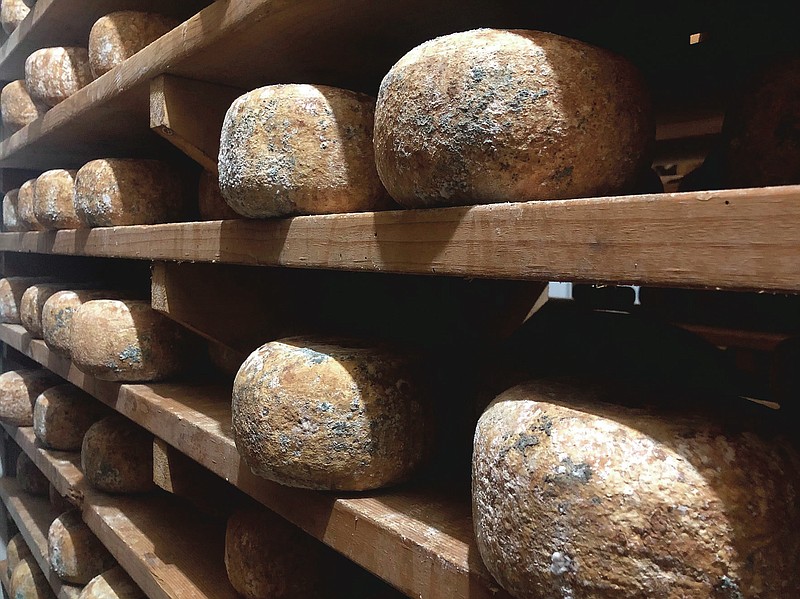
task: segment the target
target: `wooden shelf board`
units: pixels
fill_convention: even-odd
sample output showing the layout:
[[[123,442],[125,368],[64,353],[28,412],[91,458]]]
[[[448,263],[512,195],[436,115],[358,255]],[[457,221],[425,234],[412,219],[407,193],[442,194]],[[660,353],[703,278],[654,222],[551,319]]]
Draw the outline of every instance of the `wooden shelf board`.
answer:
[[[406,489],[378,492],[371,496],[337,498],[333,495],[289,488],[255,477],[240,459],[230,431],[230,390],[224,387],[183,384],[122,385],[99,381],[79,371],[70,361],[51,352],[41,340],[32,340],[21,326],[2,324],[0,328],[0,340],[17,349],[133,420],[238,488],[408,595],[430,599],[505,599],[509,597],[495,583],[482,564],[475,545],[469,502],[466,498],[455,499],[425,490]]]
[[[585,282],[799,292],[800,284],[800,186],[484,205],[471,207],[301,217],[267,221],[245,220],[103,228],[52,232],[0,233],[0,251],[223,263],[477,277]]]

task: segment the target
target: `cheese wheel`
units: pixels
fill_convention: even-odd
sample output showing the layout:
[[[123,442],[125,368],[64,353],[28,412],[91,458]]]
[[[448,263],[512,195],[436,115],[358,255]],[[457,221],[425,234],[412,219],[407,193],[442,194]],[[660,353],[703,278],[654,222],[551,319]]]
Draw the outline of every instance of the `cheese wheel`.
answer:
[[[42,311],[42,337],[50,349],[64,355],[69,355],[70,351],[71,323],[75,311],[85,302],[97,299],[112,299],[120,297],[120,293],[112,290],[63,290],[55,293],[45,301]]]
[[[36,399],[44,390],[63,382],[59,377],[44,369],[7,371],[0,376],[0,420],[14,426],[32,426],[33,420],[33,406]]]
[[[71,384],[64,384],[52,387],[44,391],[36,398],[33,415],[33,426],[36,437],[45,447],[65,451],[79,451],[85,434],[90,426],[108,413],[105,407],[92,397]]]
[[[60,514],[75,508],[66,497],[62,496],[52,483],[50,483],[48,492],[50,504],[54,511]]]
[[[242,218],[226,202],[221,193],[217,176],[213,173],[204,170],[200,176],[198,188],[198,203],[200,218],[203,220],[229,220]]]
[[[87,49],[79,47],[54,47],[37,50],[28,57],[25,63],[25,84],[32,99],[51,107],[55,106],[90,83],[93,78],[91,72]]]
[[[92,300],[81,305],[73,315],[71,326],[70,354],[75,365],[81,370],[103,380],[122,381],[154,381],[164,379],[176,374],[184,368],[187,362],[187,339],[181,327],[163,315],[153,310],[148,302],[136,300]]]
[[[394,65],[380,85],[375,118],[375,155],[381,180],[395,200],[406,207],[431,207],[498,202],[557,199],[614,194],[630,190],[647,159],[648,148],[655,134],[649,97],[643,79],[626,59],[584,43],[545,32],[479,29],[436,38],[413,49]]]
[[[232,405],[233,434],[238,451],[255,474],[289,486],[317,489],[362,490],[379,488],[405,481],[430,454],[432,425],[427,385],[414,358],[396,351],[351,340],[328,340],[297,337],[265,344],[250,355],[241,367],[234,381]]]
[[[3,231],[12,232],[20,232],[25,230],[24,225],[19,221],[18,214],[18,197],[19,189],[12,189],[5,194],[3,200]]]
[[[116,561],[101,542],[83,521],[79,510],[71,510],[62,514],[52,522],[48,532],[48,549],[49,561],[52,569],[61,580],[74,584],[85,584],[104,571],[116,565]]]
[[[102,491],[110,493],[132,493],[145,492],[155,488],[153,481],[153,436],[141,427],[119,415],[112,415],[102,419],[91,426],[84,437],[81,449],[81,464],[84,475],[91,485]]]
[[[75,208],[79,219],[86,227],[99,227],[173,222],[181,216],[183,205],[183,188],[180,176],[166,163],[156,160],[132,159],[101,159],[89,162],[78,171],[75,180]]]
[[[47,496],[49,492],[49,481],[30,458],[24,453],[20,453],[17,459],[16,466],[16,477],[19,484],[25,491],[33,495]]]
[[[45,172],[37,178],[34,193],[34,214],[37,220],[44,228],[53,229],[75,229],[81,227],[81,222],[75,211],[74,192],[74,179],[78,171],[74,170],[56,169]]]
[[[225,564],[229,579],[234,589],[246,599],[312,597],[324,596],[322,585],[325,555],[323,546],[300,530],[267,509],[258,507],[247,507],[236,510],[228,519],[225,543]]]
[[[10,35],[28,15],[31,9],[35,5],[35,0],[3,0],[0,3],[0,22],[4,31]]]
[[[121,567],[115,567],[93,578],[82,590],[78,599],[145,599],[146,596]]]
[[[777,599],[799,596],[800,502],[795,491],[800,483],[800,454],[787,440],[746,430],[748,417],[726,417],[721,411],[709,416],[666,413],[611,404],[605,400],[641,399],[641,392],[601,389],[555,381],[535,381],[516,386],[497,397],[480,418],[475,435],[472,476],[473,516],[477,546],[486,566],[504,588],[515,597],[571,597],[575,599],[642,599],[651,597],[742,598]]]
[[[89,34],[88,51],[93,77],[99,77],[112,69],[178,25],[179,20],[154,13],[131,11],[119,11],[101,17],[93,26]]]
[[[43,226],[36,218],[34,208],[35,187],[36,179],[31,179],[22,184],[19,189],[17,199],[17,212],[18,222],[22,225],[25,230],[44,230]]]
[[[25,86],[24,80],[16,80],[4,86],[0,94],[0,113],[4,126],[12,133],[18,131],[45,114],[47,107],[32,100]]]
[[[346,90],[323,86],[291,84],[261,87],[236,99],[227,112],[222,129],[219,158],[219,181],[222,194],[232,208],[245,217],[258,218],[302,214],[320,214],[376,210],[391,206],[375,170],[372,138],[374,115],[374,98]]]
[[[46,577],[41,570],[34,557],[29,556],[19,562],[19,563],[14,569],[10,581],[11,596],[15,599],[55,599],[55,596]]]
[[[42,315],[43,307],[47,299],[57,292],[67,288],[71,285],[62,283],[38,283],[28,287],[23,294],[20,303],[19,311],[21,322],[32,338],[38,339],[42,337]]]
[[[7,578],[11,578],[13,571],[20,562],[24,559],[33,555],[21,533],[16,533],[9,541],[6,548],[6,556]]]
[[[20,304],[24,293],[30,285],[43,282],[42,278],[28,277],[7,277],[0,279],[0,322],[10,324],[20,324]]]

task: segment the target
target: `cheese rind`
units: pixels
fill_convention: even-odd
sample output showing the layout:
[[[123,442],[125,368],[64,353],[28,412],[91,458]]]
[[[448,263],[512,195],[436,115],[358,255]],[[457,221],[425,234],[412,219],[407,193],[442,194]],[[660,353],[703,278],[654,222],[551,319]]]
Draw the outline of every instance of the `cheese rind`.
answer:
[[[79,47],[53,47],[36,50],[28,57],[25,63],[25,85],[32,99],[51,107],[55,106],[87,85],[93,80],[87,49]]]
[[[15,568],[20,562],[27,557],[32,556],[32,553],[24,538],[21,533],[16,533],[9,541],[6,548],[6,555],[7,577],[10,579]]]
[[[74,197],[75,190],[74,180],[78,170],[54,169],[43,173],[37,178],[34,193],[34,214],[38,222],[46,229],[75,229],[81,227],[81,222],[76,213]]]
[[[136,493],[149,491],[155,488],[153,481],[153,436],[144,429],[120,415],[110,415],[93,424],[86,432],[81,446],[81,464],[84,475],[91,485],[99,490],[109,493]]]
[[[44,369],[21,370],[9,371],[0,375],[0,420],[14,426],[33,426],[33,406],[37,397],[45,390],[63,382],[59,377]]]
[[[59,283],[38,283],[28,287],[23,294],[20,303],[20,318],[21,322],[32,338],[37,339],[42,338],[42,313],[45,302],[55,293],[69,287],[69,284]]]
[[[0,3],[0,22],[4,31],[9,35],[15,31],[21,22],[27,17],[35,3],[35,0],[3,0]]]
[[[18,200],[19,188],[10,190],[4,195],[3,202],[3,231],[12,232],[20,232],[25,230],[24,224],[19,220],[18,211]]]
[[[121,567],[115,567],[93,578],[83,589],[77,599],[145,599],[146,596]]]
[[[111,290],[63,290],[55,293],[46,300],[42,310],[42,337],[50,349],[64,355],[70,355],[71,339],[71,325],[73,316],[76,310],[85,302],[98,299],[113,299],[119,297],[121,293]]]
[[[79,451],[85,434],[91,425],[107,414],[105,407],[92,397],[71,384],[53,386],[41,393],[36,399],[33,415],[33,426],[36,437],[45,446],[53,449],[65,451]]]
[[[44,230],[44,226],[36,219],[34,206],[35,202],[35,191],[36,179],[31,179],[22,184],[19,189],[17,197],[17,213],[18,221],[25,230]]]
[[[33,100],[27,90],[24,80],[16,80],[5,85],[0,92],[0,113],[4,126],[12,133],[18,131],[45,114],[48,107]]]
[[[71,510],[62,514],[53,521],[48,532],[48,551],[49,561],[52,569],[61,580],[73,584],[84,584],[104,571],[116,565],[116,561],[102,543],[84,522],[80,510]]]
[[[55,599],[55,596],[46,577],[41,570],[34,557],[31,555],[20,561],[15,568],[12,574],[10,581],[11,596],[15,599]]]
[[[24,453],[20,453],[17,459],[16,466],[16,477],[19,484],[24,490],[33,495],[42,496],[47,496],[49,492],[49,481],[30,458]]]

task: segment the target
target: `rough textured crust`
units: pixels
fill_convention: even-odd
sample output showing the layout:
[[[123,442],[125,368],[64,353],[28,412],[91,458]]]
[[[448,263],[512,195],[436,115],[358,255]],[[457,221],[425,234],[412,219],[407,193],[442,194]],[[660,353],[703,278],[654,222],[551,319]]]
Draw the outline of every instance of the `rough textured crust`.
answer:
[[[24,326],[32,338],[38,339],[42,338],[42,313],[45,302],[55,293],[69,287],[69,284],[47,283],[39,283],[29,286],[24,292],[20,301],[19,311],[21,324]]]
[[[0,3],[0,22],[4,31],[10,35],[28,15],[31,9],[35,5],[35,0],[3,0]]]
[[[629,62],[609,52],[578,41],[543,32],[482,29],[443,36],[416,47],[393,66],[381,84],[377,102],[375,126],[375,155],[381,180],[395,200],[406,207],[429,207],[482,203],[600,196],[630,190],[644,162],[654,131],[649,97],[643,80]]]
[[[45,114],[47,107],[32,100],[25,86],[24,80],[19,80],[6,84],[0,93],[0,113],[3,123],[9,132],[13,133],[23,128]]]
[[[7,577],[10,579],[15,568],[23,559],[32,556],[31,551],[21,533],[16,533],[9,541],[6,548],[6,555]]]
[[[153,437],[149,432],[123,417],[119,415],[112,415],[102,419],[91,426],[84,437],[81,450],[81,459],[82,469],[86,478],[95,488],[108,493],[136,493],[149,491],[155,488],[153,481]]]
[[[319,597],[324,595],[321,583],[325,566],[321,561],[324,557],[323,547],[300,530],[265,508],[250,507],[236,510],[228,519],[225,546],[225,564],[229,579],[234,589],[246,599]]]
[[[33,426],[36,437],[46,447],[64,451],[79,451],[85,434],[90,426],[108,413],[105,407],[89,395],[71,384],[64,384],[52,387],[44,391],[36,398],[33,415]]]
[[[18,197],[19,189],[8,190],[3,199],[3,231],[12,232],[20,232],[25,230],[23,224],[19,221],[18,214]]]
[[[31,285],[43,282],[41,278],[27,277],[8,277],[0,279],[0,322],[10,324],[20,324],[20,304],[25,290]]]
[[[167,378],[181,371],[187,363],[186,337],[181,327],[163,315],[153,310],[148,302],[137,300],[91,300],[81,305],[72,317],[70,343],[70,354],[75,365],[83,371],[103,380],[122,381],[154,381]]]
[[[16,466],[16,477],[19,484],[25,491],[33,495],[42,496],[47,496],[49,492],[49,481],[29,457],[24,453],[20,453],[17,459]]]
[[[77,599],[145,599],[145,595],[121,567],[114,567],[92,579],[83,589]]]
[[[430,454],[432,425],[428,391],[414,359],[401,353],[351,340],[324,340],[298,337],[266,344],[251,354],[241,367],[234,381],[232,408],[233,433],[238,451],[255,474],[289,486],[318,489],[359,490],[373,489],[405,481]]]
[[[78,170],[55,169],[43,173],[37,178],[34,194],[34,214],[37,220],[44,228],[55,229],[75,229],[80,227],[81,223],[75,211],[74,192],[74,180]]]
[[[51,588],[47,579],[39,567],[34,557],[30,556],[20,561],[13,571],[10,581],[11,594],[14,599],[55,599],[55,596]]]
[[[36,179],[31,179],[22,184],[19,189],[17,199],[17,213],[18,221],[25,230],[44,230],[43,226],[36,218],[34,208],[34,203]]]
[[[239,219],[242,217],[227,204],[221,193],[217,176],[213,173],[204,170],[200,176],[198,188],[198,207],[201,220],[224,220]]]
[[[93,26],[89,34],[88,53],[92,72],[95,77],[99,77],[112,69],[178,25],[179,20],[154,13],[131,11],[119,11],[101,17]]]
[[[80,47],[55,47],[41,49],[32,53],[25,62],[25,81],[26,87],[32,99],[52,107],[58,104],[88,84],[93,80],[87,50]]]
[[[85,302],[98,299],[114,299],[120,296],[118,292],[110,290],[63,290],[52,295],[45,303],[42,310],[42,337],[50,349],[64,355],[69,355],[70,351],[71,327],[72,318],[76,310]]]
[[[71,510],[62,514],[52,522],[48,532],[48,552],[50,565],[58,577],[63,581],[74,584],[86,584],[93,578],[116,564],[115,560],[101,542],[83,521],[79,510]]]
[[[538,381],[517,386],[500,395],[481,416],[475,435],[473,462],[473,515],[478,549],[486,565],[502,586],[517,598],[552,597],[578,599],[683,599],[781,599],[800,596],[800,537],[796,534],[800,521],[800,457],[794,447],[780,438],[769,439],[742,429],[746,422],[720,423],[721,417],[660,415],[650,411],[603,403],[597,399],[620,398],[618,390],[596,390],[564,382]]]
[[[184,192],[181,178],[168,164],[158,160],[130,159],[101,159],[89,162],[78,171],[75,181],[75,207],[79,220],[87,227],[97,227],[163,223],[177,221],[182,213]]]
[[[0,420],[14,426],[33,426],[33,406],[36,398],[47,389],[63,382],[59,377],[44,369],[7,371],[0,376]]]
[[[242,216],[257,218],[302,214],[319,214],[378,210],[392,205],[376,173],[372,140],[375,98],[345,90],[323,86],[291,84],[262,87],[239,97],[227,111],[222,129],[219,159],[219,181],[222,194],[231,207]]]
[[[62,496],[52,483],[51,483],[48,490],[50,505],[56,513],[63,513],[75,508],[66,497]]]

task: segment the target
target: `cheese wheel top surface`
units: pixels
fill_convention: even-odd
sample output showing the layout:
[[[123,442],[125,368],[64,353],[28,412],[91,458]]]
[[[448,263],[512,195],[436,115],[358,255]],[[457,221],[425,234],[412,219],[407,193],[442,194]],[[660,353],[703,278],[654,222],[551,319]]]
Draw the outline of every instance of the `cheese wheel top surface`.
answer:
[[[45,114],[47,106],[33,101],[26,88],[24,80],[18,80],[7,84],[0,93],[0,113],[3,123],[10,132],[16,132]]]
[[[26,230],[44,230],[43,226],[38,220],[35,215],[34,204],[36,179],[31,179],[22,184],[19,189],[17,197],[17,212],[18,220]]]
[[[95,577],[116,564],[115,560],[99,539],[94,534],[82,518],[80,510],[71,510],[62,514],[53,521],[48,532],[48,555],[51,568],[61,580],[74,584],[85,584]]]
[[[46,300],[42,310],[42,332],[43,338],[50,349],[65,355],[69,355],[71,346],[71,322],[75,311],[85,302],[97,299],[112,299],[120,297],[120,293],[113,290],[90,290],[64,290],[56,292]]]
[[[145,599],[146,596],[121,567],[115,567],[99,575],[86,584],[80,594],[78,599]]]
[[[90,83],[93,79],[89,63],[87,48],[75,47],[53,47],[36,50],[28,57],[25,63],[25,80],[28,91],[33,100],[52,107],[63,101]]]
[[[31,9],[35,5],[35,0],[3,0],[0,3],[0,22],[4,31],[10,35],[28,15]]]
[[[48,388],[64,382],[59,377],[44,369],[21,370],[9,371],[0,375],[0,420],[15,426],[31,426],[33,421],[33,407],[36,397]]]
[[[75,211],[74,192],[74,180],[78,170],[54,169],[43,173],[37,178],[34,193],[34,214],[38,222],[44,227],[50,229],[73,229],[81,227],[81,222]]]
[[[64,451],[73,451],[80,450],[85,433],[91,425],[107,414],[105,406],[80,389],[70,384],[63,384],[46,389],[36,398],[33,415],[33,426],[36,437],[46,447]]]
[[[61,283],[37,283],[27,288],[23,294],[20,303],[20,318],[21,322],[32,338],[38,339],[42,337],[42,313],[45,302],[54,294],[70,286],[69,284]]]

